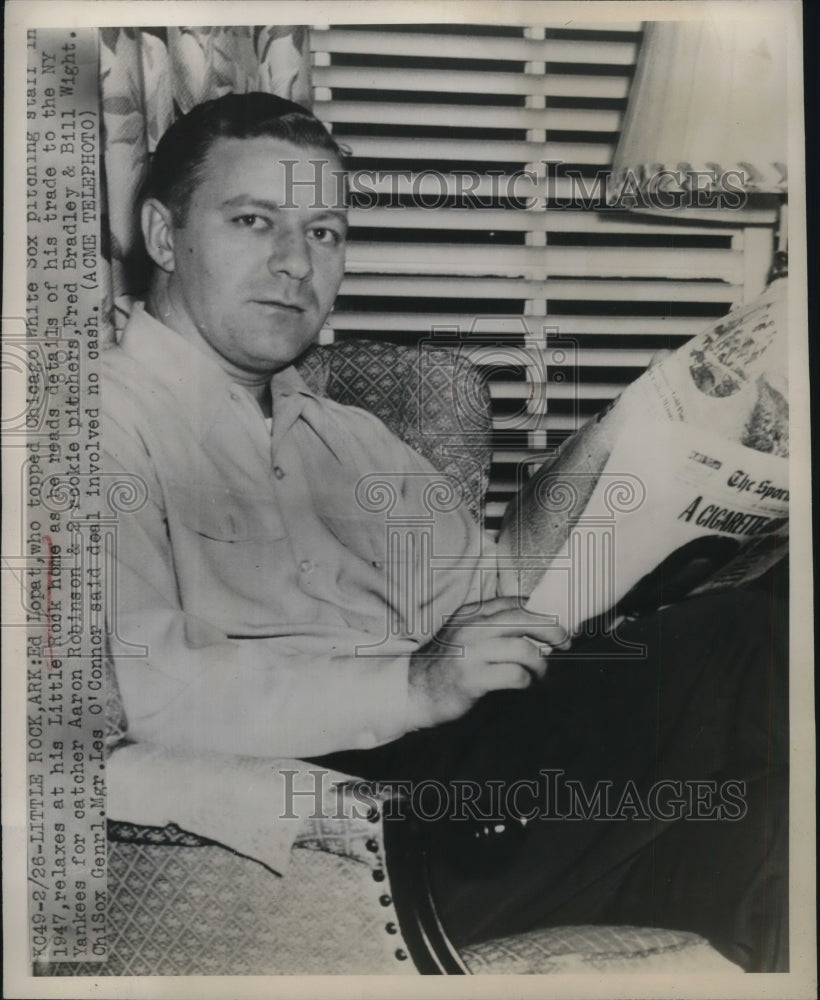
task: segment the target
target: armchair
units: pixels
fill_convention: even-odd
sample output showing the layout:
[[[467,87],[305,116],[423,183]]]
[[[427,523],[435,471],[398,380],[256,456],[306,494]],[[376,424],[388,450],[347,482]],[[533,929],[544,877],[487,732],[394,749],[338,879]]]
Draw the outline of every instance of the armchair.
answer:
[[[424,859],[410,842],[398,842],[397,824],[384,824],[378,806],[360,818],[320,819],[302,815],[283,866],[275,849],[281,826],[271,825],[268,808],[282,769],[310,774],[305,763],[185,754],[128,744],[125,714],[111,669],[109,700],[109,959],[103,964],[52,963],[38,968],[38,975],[185,975],[439,973],[622,971],[739,971],[695,934],[653,929],[584,927],[551,929],[478,945],[458,953],[449,943],[424,884]],[[299,364],[309,387],[343,403],[365,407],[463,487],[465,501],[478,519],[491,461],[489,394],[476,368],[457,352],[431,343],[419,349],[359,341],[312,348]],[[339,774],[347,797],[355,793],[355,779]],[[192,808],[187,799],[205,800]],[[199,796],[185,794],[199,785]]]

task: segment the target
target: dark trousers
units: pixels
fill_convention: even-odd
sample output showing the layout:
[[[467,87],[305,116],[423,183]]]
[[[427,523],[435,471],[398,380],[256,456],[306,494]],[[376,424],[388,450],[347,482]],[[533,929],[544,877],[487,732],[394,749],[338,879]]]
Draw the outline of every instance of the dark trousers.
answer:
[[[785,622],[772,595],[761,589],[687,601],[617,629],[621,644],[606,636],[578,641],[568,653],[552,653],[546,678],[526,690],[489,695],[457,722],[409,735],[377,750],[332,755],[324,761],[346,772],[373,779],[414,781],[419,794],[411,797],[407,811],[430,818],[416,824],[427,839],[433,892],[442,922],[456,946],[551,925],[626,924],[695,931],[748,971],[787,970],[788,706]],[[524,825],[515,817],[538,811]]]

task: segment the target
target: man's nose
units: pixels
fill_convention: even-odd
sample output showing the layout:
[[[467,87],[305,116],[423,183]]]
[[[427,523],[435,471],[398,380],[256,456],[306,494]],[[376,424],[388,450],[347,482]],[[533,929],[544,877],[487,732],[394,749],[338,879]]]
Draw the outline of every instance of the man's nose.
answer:
[[[296,280],[303,280],[311,274],[312,267],[308,244],[303,232],[290,231],[286,233],[278,233],[268,260],[268,266],[272,275],[285,274]]]

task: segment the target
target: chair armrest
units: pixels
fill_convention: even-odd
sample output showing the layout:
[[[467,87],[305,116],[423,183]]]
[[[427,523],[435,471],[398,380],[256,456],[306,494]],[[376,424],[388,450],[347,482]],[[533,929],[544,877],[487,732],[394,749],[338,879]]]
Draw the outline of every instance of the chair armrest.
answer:
[[[260,862],[280,874],[287,870],[292,845],[306,846],[325,837],[323,849],[342,854],[345,842],[354,859],[360,859],[359,843],[370,819],[360,800],[343,799],[342,792],[353,780],[350,776],[289,759],[268,759],[222,754],[207,754],[149,744],[127,743],[110,752],[107,765],[109,838],[118,842],[197,845],[215,842]],[[351,819],[346,824],[335,818],[345,811]],[[381,816],[374,799],[375,819]]]
[[[462,949],[462,956],[470,974],[576,974],[599,975],[611,973],[726,975],[743,975],[743,970],[723,956],[701,936],[685,931],[627,926],[604,925],[600,926],[570,926],[547,928],[484,942]]]

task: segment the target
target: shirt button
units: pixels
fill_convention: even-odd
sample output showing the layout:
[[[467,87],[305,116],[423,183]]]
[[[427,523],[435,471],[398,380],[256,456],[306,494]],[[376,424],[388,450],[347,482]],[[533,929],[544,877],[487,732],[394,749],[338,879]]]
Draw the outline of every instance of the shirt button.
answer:
[[[313,563],[309,560],[303,560],[300,564],[300,570],[304,573],[309,572],[313,567]]]
[[[240,397],[239,396],[238,392],[234,391],[236,390],[231,390],[229,394],[231,399],[236,402],[238,402]]]
[[[404,949],[397,949],[395,952],[395,956],[397,960],[402,961],[406,960],[409,957]]]
[[[277,480],[280,480],[284,478],[285,474],[284,470],[278,465],[274,467],[273,472],[274,475]]]

